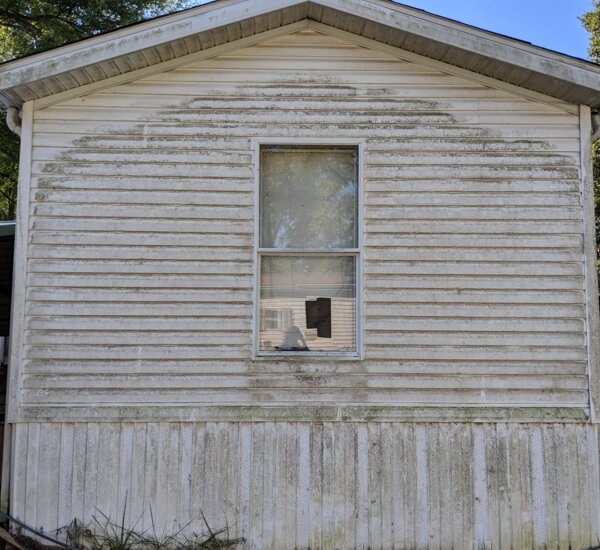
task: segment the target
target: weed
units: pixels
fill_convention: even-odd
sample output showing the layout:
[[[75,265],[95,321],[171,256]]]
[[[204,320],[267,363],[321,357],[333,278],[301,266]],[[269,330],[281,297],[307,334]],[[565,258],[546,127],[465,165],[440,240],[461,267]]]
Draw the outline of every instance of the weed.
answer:
[[[125,509],[119,522],[112,521],[110,517],[99,511],[100,517],[93,516],[92,525],[86,526],[75,519],[66,529],[67,539],[70,545],[80,550],[213,550],[227,548],[234,548],[244,542],[243,538],[232,539],[228,537],[229,529],[228,525],[218,530],[213,530],[202,513],[202,519],[205,526],[205,531],[188,535],[182,534],[189,524],[184,526],[177,532],[173,534],[157,534],[151,509],[152,531],[137,531],[136,526],[139,521],[131,528],[125,525]]]

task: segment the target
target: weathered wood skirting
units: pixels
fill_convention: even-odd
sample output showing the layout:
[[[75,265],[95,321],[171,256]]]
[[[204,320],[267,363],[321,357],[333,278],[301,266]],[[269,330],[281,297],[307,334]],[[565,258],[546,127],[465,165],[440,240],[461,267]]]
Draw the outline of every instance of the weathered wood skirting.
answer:
[[[314,423],[280,422],[252,423],[219,422],[197,423],[32,423],[15,425],[12,497],[14,515],[48,531],[69,522],[75,516],[88,521],[100,511],[116,519],[126,509],[126,521],[140,529],[150,529],[153,520],[157,530],[200,530],[202,511],[213,529],[229,524],[231,535],[247,537],[247,548],[313,548],[482,549],[585,548],[596,542],[600,532],[600,491],[598,431],[595,425],[557,424]]]

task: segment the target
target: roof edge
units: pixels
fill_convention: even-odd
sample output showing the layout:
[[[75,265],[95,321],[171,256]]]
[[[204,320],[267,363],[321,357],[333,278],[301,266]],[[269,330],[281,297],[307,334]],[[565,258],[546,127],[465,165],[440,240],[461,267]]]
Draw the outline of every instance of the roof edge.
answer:
[[[44,80],[90,67],[98,67],[99,73],[105,73],[100,66],[152,48],[159,48],[178,40],[250,21],[254,18],[265,18],[280,26],[291,23],[289,13],[306,13],[306,17],[369,38],[368,27],[378,26],[388,28],[413,39],[387,42],[393,46],[462,68],[527,88],[526,82],[532,79],[555,79],[561,95],[547,94],[576,103],[586,104],[593,108],[600,106],[600,65],[472,26],[387,0],[260,0],[215,0],[210,3],[142,22],[0,65],[0,102],[8,106],[15,106],[30,99],[26,95],[20,94],[18,88],[38,84],[44,89]],[[441,52],[438,57],[423,52],[424,44],[435,44]],[[64,90],[49,88],[30,98],[50,96]],[[331,22],[326,20],[333,13],[346,17],[351,23],[337,23],[335,16]],[[496,64],[495,72],[473,69],[477,65]],[[235,38],[226,33],[227,42],[234,42]],[[75,89],[82,84],[73,78]],[[471,65],[462,57],[472,57]],[[114,76],[106,73],[100,80]],[[322,21],[316,13],[324,13]],[[163,61],[158,55],[155,64]],[[571,84],[575,89],[568,95]],[[386,42],[380,35],[379,41]]]

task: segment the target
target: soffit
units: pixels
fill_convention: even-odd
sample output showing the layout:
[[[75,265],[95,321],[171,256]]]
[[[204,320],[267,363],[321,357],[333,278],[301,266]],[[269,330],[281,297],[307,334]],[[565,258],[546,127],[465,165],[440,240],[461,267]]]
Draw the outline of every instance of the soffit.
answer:
[[[600,66],[535,46],[524,42],[466,25],[386,0],[260,0],[217,0],[209,4],[128,27],[76,43],[0,65],[0,99],[7,105],[19,105],[27,101],[39,99],[204,51],[209,55],[211,49],[288,26],[304,20],[310,20],[477,73],[572,103],[600,107]]]

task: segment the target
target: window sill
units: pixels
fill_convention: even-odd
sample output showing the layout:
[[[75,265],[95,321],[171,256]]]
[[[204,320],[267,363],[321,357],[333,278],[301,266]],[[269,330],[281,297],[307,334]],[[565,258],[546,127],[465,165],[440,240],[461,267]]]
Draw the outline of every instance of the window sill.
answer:
[[[259,352],[254,354],[253,361],[272,360],[301,361],[305,360],[318,359],[356,361],[362,360],[362,358],[357,352],[335,352],[285,351],[275,351],[273,352]]]

